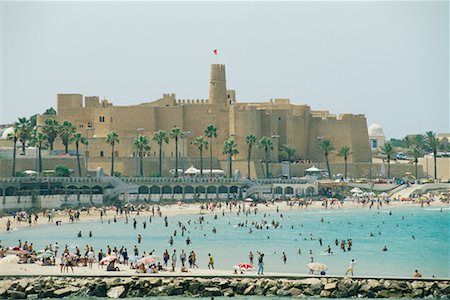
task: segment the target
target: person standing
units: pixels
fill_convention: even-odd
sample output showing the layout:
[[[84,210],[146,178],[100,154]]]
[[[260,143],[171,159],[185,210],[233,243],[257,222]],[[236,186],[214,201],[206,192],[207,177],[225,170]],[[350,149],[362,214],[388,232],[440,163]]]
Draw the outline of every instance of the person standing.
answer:
[[[214,269],[214,260],[213,256],[209,253],[208,254],[209,260],[208,265],[208,269]]]
[[[354,259],[352,259],[348,266],[347,270],[345,274],[346,276],[350,271],[352,276],[354,275],[354,265],[356,264]]]
[[[263,258],[264,260],[264,254],[259,252],[257,253],[259,254],[258,261],[258,275],[265,275],[263,274],[264,272],[264,263]]]
[[[254,262],[254,256],[251,250],[249,253],[249,260],[250,264],[253,264]]]
[[[180,259],[182,264],[182,267],[185,267],[186,255],[186,253],[184,251],[183,249],[180,255]]]
[[[172,259],[172,272],[175,272],[176,264],[177,260],[176,249],[174,249],[173,252],[171,259]]]
[[[95,254],[92,247],[91,246],[87,254],[88,261],[88,265],[91,270],[92,268],[92,266],[95,258]]]
[[[287,257],[284,251],[281,258],[282,259],[284,264],[286,264],[287,260]]]

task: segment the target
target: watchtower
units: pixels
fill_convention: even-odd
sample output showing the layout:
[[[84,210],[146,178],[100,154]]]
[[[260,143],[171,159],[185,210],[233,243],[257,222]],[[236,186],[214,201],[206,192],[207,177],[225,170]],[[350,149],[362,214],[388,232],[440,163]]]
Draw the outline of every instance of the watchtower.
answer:
[[[218,104],[227,105],[228,103],[227,99],[226,80],[225,69],[225,65],[221,64],[212,64],[211,67],[210,85],[209,102],[211,104]]]

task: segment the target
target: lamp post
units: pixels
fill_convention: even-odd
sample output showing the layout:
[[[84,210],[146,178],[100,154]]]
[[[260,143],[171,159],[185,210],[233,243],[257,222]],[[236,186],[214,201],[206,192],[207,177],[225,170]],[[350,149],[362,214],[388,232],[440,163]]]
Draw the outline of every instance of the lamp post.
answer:
[[[185,139],[190,133],[191,135],[191,131],[183,131],[182,134],[182,173],[183,171],[182,176],[184,179],[185,165],[185,158],[184,154],[185,144]]]
[[[273,169],[274,153],[274,149],[272,150],[271,165],[271,178],[273,178]],[[271,136],[272,140],[273,140],[280,137],[279,135],[273,135]]]
[[[38,154],[39,150],[40,152],[39,146],[37,143],[35,146],[35,167],[36,175],[38,175],[40,170],[39,169],[40,164]],[[39,131],[39,129],[37,128],[44,126],[40,124],[35,124],[37,125],[33,128],[35,132],[36,135]]]
[[[88,155],[89,147],[89,140],[88,131],[91,130],[95,130],[95,128],[89,127],[88,126],[85,130],[86,141],[85,148],[85,176],[88,177],[88,159],[89,153]]]
[[[316,138],[317,142],[317,168],[320,169],[320,151],[319,144],[321,139],[322,141],[323,137],[321,136],[319,136]]]
[[[135,169],[136,177],[140,176],[139,175],[138,171],[139,165],[138,154],[138,150],[136,147],[135,152]],[[136,139],[137,141],[138,137],[139,132],[144,130],[144,128],[137,128],[136,131]]]

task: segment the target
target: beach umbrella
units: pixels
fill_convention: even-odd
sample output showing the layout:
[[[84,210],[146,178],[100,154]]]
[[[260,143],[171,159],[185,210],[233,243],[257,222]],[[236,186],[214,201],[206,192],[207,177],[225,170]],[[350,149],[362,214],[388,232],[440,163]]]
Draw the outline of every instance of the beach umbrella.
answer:
[[[115,256],[109,255],[111,256],[108,256],[104,257],[102,260],[101,259],[99,263],[102,264],[109,263],[109,262],[117,260],[117,257]]]
[[[19,255],[24,255],[29,253],[29,251],[25,250],[22,249],[17,247],[12,247],[14,248],[9,248],[6,252],[6,254]]]
[[[146,256],[142,258],[137,261],[140,265],[141,263],[144,264],[150,264],[154,263],[158,261],[158,258],[157,258],[153,256]]]
[[[54,253],[53,252],[49,250],[44,250],[46,251],[41,251],[40,253],[38,252],[37,258],[39,259],[43,258],[47,258],[54,257]]]
[[[245,201],[246,202],[253,202],[254,200],[253,199],[249,197],[250,198],[246,198]]]
[[[360,188],[356,187],[352,189],[349,191],[352,193],[362,193],[363,192]]]
[[[243,271],[250,271],[254,270],[254,266],[251,264],[244,263],[242,264],[238,264],[232,267],[235,269],[237,269]]]
[[[315,272],[319,272],[326,271],[328,268],[328,266],[322,263],[316,262],[311,262],[313,263],[308,263],[307,265],[309,269]]]
[[[384,192],[379,195],[379,196],[383,198],[385,198],[389,196],[386,192]]]
[[[7,256],[3,258],[0,260],[0,264],[13,263],[17,263],[21,260],[20,259],[17,255],[7,255]]]
[[[177,201],[176,204],[181,206],[181,205],[185,204],[185,203],[181,201]]]

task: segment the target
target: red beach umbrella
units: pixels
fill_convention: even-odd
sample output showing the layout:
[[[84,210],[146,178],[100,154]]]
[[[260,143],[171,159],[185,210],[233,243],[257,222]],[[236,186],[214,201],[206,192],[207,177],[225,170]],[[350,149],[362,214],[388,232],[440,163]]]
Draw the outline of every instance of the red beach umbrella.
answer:
[[[234,269],[238,269],[244,271],[249,271],[254,270],[254,266],[251,264],[244,263],[242,264],[238,264],[234,266]]]

